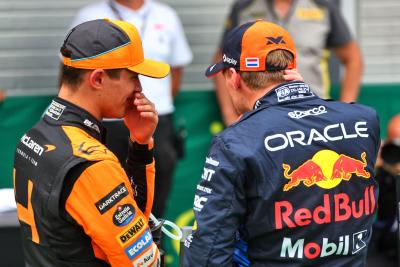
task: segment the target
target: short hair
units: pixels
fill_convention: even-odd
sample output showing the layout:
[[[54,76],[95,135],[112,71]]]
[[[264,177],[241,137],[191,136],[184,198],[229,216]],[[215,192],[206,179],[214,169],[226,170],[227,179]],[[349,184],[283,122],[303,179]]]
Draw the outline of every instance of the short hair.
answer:
[[[246,85],[253,90],[262,89],[273,83],[280,83],[285,81],[284,76],[284,70],[287,68],[289,64],[293,62],[294,58],[293,54],[287,50],[279,49],[280,50],[275,50],[269,53],[267,59],[266,65],[279,70],[271,71],[267,71],[269,70],[264,71],[254,72],[240,72],[241,77]]]
[[[66,65],[62,65],[60,81],[60,84],[64,84],[68,85],[71,89],[75,89],[82,83],[83,79],[83,75],[93,70],[85,69],[80,69],[72,67]],[[119,79],[120,75],[120,74],[123,69],[105,69],[106,74],[112,79]]]

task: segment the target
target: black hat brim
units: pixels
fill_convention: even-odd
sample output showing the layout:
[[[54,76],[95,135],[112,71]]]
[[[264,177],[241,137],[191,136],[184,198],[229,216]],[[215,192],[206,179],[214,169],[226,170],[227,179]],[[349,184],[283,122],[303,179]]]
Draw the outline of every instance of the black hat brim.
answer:
[[[224,69],[226,68],[226,67],[223,61],[221,61],[217,63],[211,65],[206,69],[205,76],[209,78],[214,76],[220,72]]]

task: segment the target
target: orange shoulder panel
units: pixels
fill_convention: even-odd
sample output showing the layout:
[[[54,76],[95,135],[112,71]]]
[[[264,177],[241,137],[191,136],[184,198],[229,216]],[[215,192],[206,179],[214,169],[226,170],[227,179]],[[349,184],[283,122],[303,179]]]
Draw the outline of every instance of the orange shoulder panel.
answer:
[[[74,156],[80,157],[92,161],[104,160],[105,159],[112,160],[118,162],[117,157],[103,144],[80,128],[72,126],[61,126],[67,136],[70,140]]]
[[[66,202],[66,210],[83,229],[86,234],[92,239],[93,247],[95,254],[104,260],[105,257],[112,266],[155,266],[158,255],[158,249],[153,241],[147,220],[136,204],[128,178],[119,163],[111,160],[103,160],[92,165],[85,170],[76,181],[70,194]]]

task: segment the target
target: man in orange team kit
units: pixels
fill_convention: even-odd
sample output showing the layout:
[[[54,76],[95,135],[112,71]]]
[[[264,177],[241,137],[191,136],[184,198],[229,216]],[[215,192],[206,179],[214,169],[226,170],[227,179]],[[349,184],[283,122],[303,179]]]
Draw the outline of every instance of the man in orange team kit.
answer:
[[[54,98],[41,120],[21,138],[16,150],[14,168],[15,195],[22,235],[26,263],[30,266],[86,266],[159,266],[159,250],[154,242],[148,223],[154,195],[154,185],[153,134],[158,122],[158,116],[154,106],[142,93],[138,74],[161,79],[169,73],[169,65],[144,59],[141,41],[137,29],[129,23],[104,19],[85,22],[72,29],[67,36],[61,49],[64,64],[62,72],[61,88],[58,97]],[[114,154],[104,146],[105,131],[101,123],[102,118],[124,118],[130,133],[129,153],[125,172]]]

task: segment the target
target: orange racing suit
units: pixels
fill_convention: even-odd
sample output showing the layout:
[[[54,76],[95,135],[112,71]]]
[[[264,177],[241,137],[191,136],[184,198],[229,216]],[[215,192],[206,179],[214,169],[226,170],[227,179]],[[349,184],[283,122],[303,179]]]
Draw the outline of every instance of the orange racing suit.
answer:
[[[114,154],[103,145],[105,138],[105,130],[99,121],[86,111],[60,98],[55,98],[40,121],[22,137],[16,149],[14,168],[14,183],[18,214],[21,225],[23,244],[26,262],[32,266],[77,266],[158,266],[159,252],[148,226],[148,220],[152,206],[154,190],[154,164],[152,146],[130,143],[126,171],[122,168]]]

